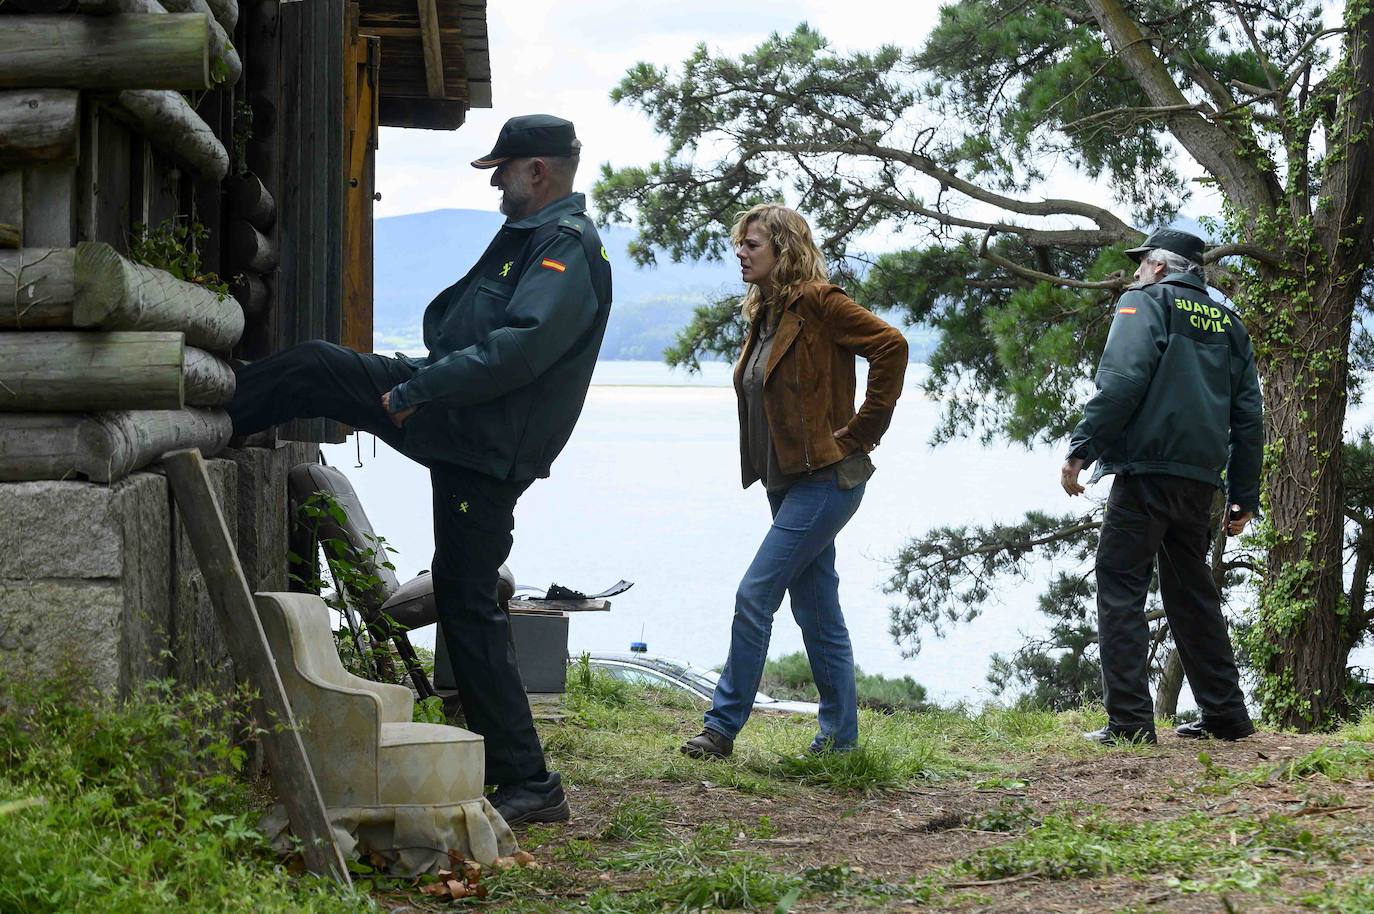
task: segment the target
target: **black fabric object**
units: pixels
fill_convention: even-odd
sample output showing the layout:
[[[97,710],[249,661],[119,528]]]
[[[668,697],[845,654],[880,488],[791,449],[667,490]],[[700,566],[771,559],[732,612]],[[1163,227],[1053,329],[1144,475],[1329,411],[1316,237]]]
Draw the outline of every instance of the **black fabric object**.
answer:
[[[1204,720],[1249,721],[1226,624],[1207,558],[1211,540],[1210,517],[1215,488],[1206,482],[1169,475],[1117,475],[1109,496],[1097,551],[1096,568],[1099,637],[1106,709],[1111,727],[1121,730],[1152,728],[1154,716],[1148,681],[1149,626],[1143,614],[1152,570],[1157,557],[1162,604],[1189,683]]]
[[[431,571],[439,620],[468,727],[485,738],[487,784],[513,784],[546,776],[545,763],[513,647],[508,618],[498,603],[499,570],[513,545],[514,507],[530,482],[498,480],[464,468],[431,469],[436,550]]]
[[[501,129],[492,151],[485,156],[471,163],[474,168],[485,169],[495,167],[511,159],[543,156],[556,157],[571,157],[579,151],[573,123],[546,113],[513,117],[507,120]]]
[[[1151,250],[1160,249],[1168,250],[1200,265],[1203,264],[1203,255],[1205,244],[1202,238],[1187,232],[1167,228],[1157,230],[1149,234],[1141,246],[1123,252],[1138,264]]]

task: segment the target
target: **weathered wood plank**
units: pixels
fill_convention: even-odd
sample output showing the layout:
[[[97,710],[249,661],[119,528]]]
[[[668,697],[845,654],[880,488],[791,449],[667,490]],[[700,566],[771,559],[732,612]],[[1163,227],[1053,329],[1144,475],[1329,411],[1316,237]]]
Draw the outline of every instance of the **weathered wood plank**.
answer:
[[[22,248],[17,250],[0,252],[0,329],[71,328],[75,288],[75,250],[70,248]]]
[[[0,92],[0,166],[44,162],[74,162],[78,160],[80,135],[79,112],[79,93],[71,90],[30,89]]]
[[[610,601],[602,599],[564,600],[537,600],[511,599],[508,603],[508,608],[511,613],[551,613],[609,611],[611,607]]]
[[[228,172],[229,164],[228,152],[212,129],[196,112],[179,92],[163,90],[123,90],[115,96],[117,114],[162,151],[186,166],[200,179],[211,184],[220,182]]]
[[[22,192],[23,208],[21,245],[33,247],[70,247],[74,244],[76,229],[76,195],[77,166],[72,164],[45,164],[24,167]]]
[[[231,400],[235,389],[235,374],[227,363],[204,351],[193,347],[187,347],[185,351],[184,374],[184,393],[186,405],[204,407],[225,405]]]
[[[0,410],[35,412],[47,411],[146,410],[180,409],[184,404],[184,343],[182,334],[171,332],[92,332],[43,330],[23,332],[0,332]]]
[[[221,411],[187,409],[178,411],[124,411],[87,414],[73,413],[0,413],[0,481],[83,478],[109,484],[150,463],[169,449],[195,447],[212,456],[225,448],[233,427],[227,415]]]
[[[130,262],[108,245],[97,243],[83,243],[77,247],[75,263],[75,303],[73,318],[74,326],[118,330],[179,330],[185,333],[187,344],[213,351],[226,352],[238,341],[243,329],[243,311],[232,296],[222,296],[201,286],[179,280],[165,272]]]
[[[346,866],[334,839],[321,794],[261,624],[252,595],[234,549],[232,539],[209,482],[200,453],[186,449],[165,455],[163,462],[184,525],[204,578],[238,678],[259,693],[263,738],[275,792],[285,806],[294,833],[303,843],[302,852],[307,866],[317,874],[328,875],[344,885],[352,884]]]
[[[417,0],[418,12],[423,52],[427,91],[430,97],[439,98],[445,96],[444,75],[444,60],[441,48],[438,15],[435,0]]]
[[[12,244],[4,245],[4,247],[18,247],[22,240],[23,204],[23,175],[20,170],[0,170],[0,224],[13,228],[16,236]]]
[[[210,18],[202,14],[171,14],[163,15],[118,15],[101,17],[29,15],[7,18],[5,28],[0,30],[0,88],[171,89],[207,89],[215,86],[210,74]]]
[[[382,126],[404,127],[443,130],[453,130],[463,126],[469,105],[464,99],[437,99],[383,95],[379,103],[379,118]]]

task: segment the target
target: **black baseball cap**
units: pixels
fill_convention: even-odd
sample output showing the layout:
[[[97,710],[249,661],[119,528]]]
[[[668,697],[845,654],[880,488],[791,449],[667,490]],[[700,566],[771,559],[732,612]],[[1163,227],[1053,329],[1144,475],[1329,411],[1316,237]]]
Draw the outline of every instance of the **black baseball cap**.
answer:
[[[472,162],[473,167],[483,169],[496,167],[511,159],[542,156],[557,157],[570,157],[577,154],[580,149],[572,122],[548,114],[535,114],[510,118],[502,127],[492,151],[484,157]]]
[[[1202,266],[1205,243],[1203,239],[1190,233],[1179,230],[1166,228],[1157,230],[1149,234],[1141,246],[1126,250],[1124,253],[1134,261],[1140,263],[1143,257],[1151,251],[1157,249],[1165,249]]]

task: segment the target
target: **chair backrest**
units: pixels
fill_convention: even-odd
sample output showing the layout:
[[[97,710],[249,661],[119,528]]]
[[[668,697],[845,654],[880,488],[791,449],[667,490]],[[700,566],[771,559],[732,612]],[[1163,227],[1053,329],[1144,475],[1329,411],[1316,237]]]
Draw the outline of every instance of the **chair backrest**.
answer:
[[[334,645],[327,606],[318,596],[296,593],[258,593],[254,600],[281,680],[296,719],[326,806],[375,805],[378,793],[378,749],[384,715],[382,698],[369,688],[362,687],[344,670]]]
[[[347,597],[371,619],[384,602],[399,589],[400,583],[394,571],[384,566],[386,555],[378,545],[377,536],[353,487],[345,475],[336,468],[315,463],[305,463],[292,468],[288,476],[288,486],[293,504],[302,505],[315,493],[324,493],[343,509],[344,516],[342,520],[327,512],[315,521],[316,535],[320,541],[337,540],[343,543],[349,552],[349,560],[367,574],[375,575],[378,581],[375,587],[349,593]]]

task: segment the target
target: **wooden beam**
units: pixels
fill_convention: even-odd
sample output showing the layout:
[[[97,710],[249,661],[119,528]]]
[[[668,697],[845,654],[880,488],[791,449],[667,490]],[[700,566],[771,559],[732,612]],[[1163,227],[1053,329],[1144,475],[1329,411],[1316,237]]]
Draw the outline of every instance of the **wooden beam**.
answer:
[[[0,30],[0,88],[171,89],[207,89],[215,86],[210,74],[210,20],[202,14],[170,14],[158,16],[120,15],[103,17],[30,15],[6,17],[6,27]]]
[[[183,407],[184,344],[182,334],[173,332],[91,332],[47,331],[0,332],[0,410],[28,412],[163,409],[175,410]]]
[[[250,174],[232,176],[228,181],[226,189],[229,202],[229,210],[233,216],[246,222],[260,231],[270,231],[275,219],[276,211],[275,201],[258,176]]]
[[[270,240],[247,221],[237,221],[230,224],[227,241],[231,269],[235,271],[247,271],[257,274],[266,274],[276,269],[280,261],[279,254]]]
[[[78,159],[80,134],[79,111],[79,93],[72,90],[30,89],[0,92],[0,167],[39,162],[74,162]]]
[[[379,118],[381,126],[390,126],[446,130],[458,129],[464,123],[468,105],[462,99],[437,99],[382,95],[379,101]]]
[[[232,37],[239,17],[239,6],[237,0],[207,0],[209,6],[213,12],[216,19],[227,34]]]
[[[119,255],[111,246],[100,243],[84,243],[77,246],[74,266],[75,284],[73,324],[78,327],[129,330],[178,330],[184,332],[187,344],[217,352],[227,352],[238,341],[243,329],[242,310],[232,296],[219,294],[198,285],[181,281],[163,271],[133,263]]]
[[[203,182],[218,184],[227,174],[229,166],[228,152],[212,129],[196,112],[179,92],[163,90],[124,90],[115,95],[114,112],[133,129],[189,169]]]
[[[75,250],[70,248],[22,248],[17,250],[0,252],[0,329],[24,329],[65,328],[73,326],[72,315],[75,296]]]
[[[270,291],[262,277],[239,272],[231,283],[232,292],[242,309],[246,318],[257,319],[266,312],[270,303]]]
[[[186,405],[201,407],[223,406],[231,400],[236,386],[234,371],[227,363],[204,351],[193,347],[186,347],[184,367],[184,393]]]
[[[199,13],[209,18],[211,78],[217,83],[231,86],[237,84],[242,74],[241,60],[232,42],[232,26],[224,27],[206,0],[124,0],[80,0],[79,7],[81,12],[96,15],[190,13]]]
[[[441,98],[445,96],[443,55],[441,49],[438,17],[436,0],[417,0],[423,50],[427,90],[430,97]]]
[[[72,413],[0,413],[0,481],[83,478],[100,483],[114,482],[151,462],[170,448],[199,447],[208,454],[218,453],[227,445],[232,429],[228,415],[220,411],[190,409],[177,411],[125,411],[88,414]]]
[[[287,811],[293,832],[302,842],[302,853],[307,866],[317,874],[329,876],[346,886],[351,884],[346,864],[335,841],[320,791],[246,580],[224,518],[211,487],[200,452],[183,450],[166,454],[163,463],[184,525],[201,571],[238,679],[259,693],[263,741],[275,792]]]

